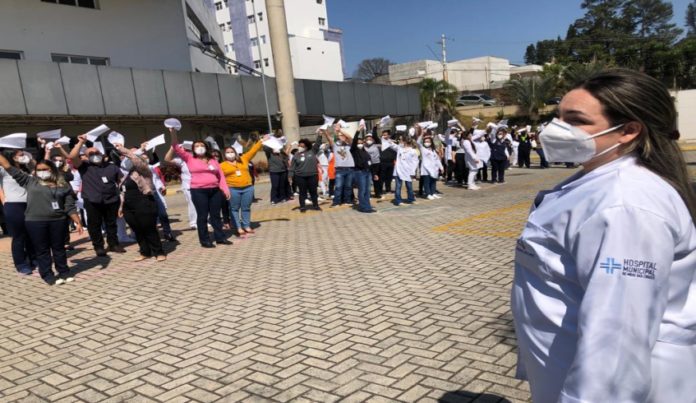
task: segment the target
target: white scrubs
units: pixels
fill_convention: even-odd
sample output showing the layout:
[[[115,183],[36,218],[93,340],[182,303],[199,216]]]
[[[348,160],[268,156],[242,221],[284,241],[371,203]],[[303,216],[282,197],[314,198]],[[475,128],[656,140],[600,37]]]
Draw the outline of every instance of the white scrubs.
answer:
[[[666,181],[638,164],[635,156],[625,156],[586,174],[577,174],[550,191],[538,194],[525,228],[517,244],[514,282],[511,301],[519,347],[518,377],[529,380],[533,402],[696,402],[696,229],[686,206],[676,191]]]

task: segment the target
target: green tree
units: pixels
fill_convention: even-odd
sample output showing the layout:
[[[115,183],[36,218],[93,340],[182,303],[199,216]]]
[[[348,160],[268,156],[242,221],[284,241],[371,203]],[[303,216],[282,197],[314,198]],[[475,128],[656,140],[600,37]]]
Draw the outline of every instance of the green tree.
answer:
[[[422,117],[427,120],[435,121],[439,121],[444,113],[446,112],[453,116],[456,116],[456,101],[459,93],[456,87],[449,83],[443,80],[438,80],[427,78],[420,83],[420,94],[422,109]]]
[[[508,94],[523,111],[527,115],[536,123],[539,118],[539,111],[544,105],[546,100],[554,96],[554,91],[556,84],[554,80],[550,78],[531,77],[531,78],[512,79],[506,83],[506,89]]]
[[[688,36],[696,36],[696,0],[688,5],[686,15],[686,24],[688,31]]]

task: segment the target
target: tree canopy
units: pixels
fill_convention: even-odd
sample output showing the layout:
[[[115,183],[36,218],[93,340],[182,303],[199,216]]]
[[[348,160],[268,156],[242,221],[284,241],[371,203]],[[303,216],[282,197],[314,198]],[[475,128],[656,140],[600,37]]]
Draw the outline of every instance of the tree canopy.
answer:
[[[393,64],[392,62],[384,58],[372,58],[363,60],[358,66],[354,74],[354,78],[364,81],[371,81],[377,77],[389,74],[389,66]]]
[[[696,47],[696,0],[689,4],[686,15],[687,35],[683,37],[683,30],[672,23],[673,9],[671,2],[660,0],[584,0],[581,5],[586,14],[569,25],[565,38],[539,41],[526,47],[525,62],[535,64],[558,63],[566,66],[589,63],[637,69],[661,80],[667,85],[674,88],[696,88],[694,69],[696,65],[694,54]]]

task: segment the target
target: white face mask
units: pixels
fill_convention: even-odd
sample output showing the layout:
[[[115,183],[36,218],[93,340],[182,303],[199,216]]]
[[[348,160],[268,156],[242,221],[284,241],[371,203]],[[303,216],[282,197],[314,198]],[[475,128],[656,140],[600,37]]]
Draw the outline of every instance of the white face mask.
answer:
[[[363,144],[359,144],[357,145],[358,149],[363,149],[364,147],[364,145]]]
[[[61,161],[54,161],[54,165],[58,168],[61,168],[63,164],[63,162]]]
[[[37,177],[42,180],[45,181],[51,178],[52,175],[50,171],[37,171],[36,174]]]
[[[432,145],[432,143],[430,142],[424,142],[424,146],[427,147],[431,147]]]
[[[368,141],[365,143],[368,147],[373,145],[375,143],[372,141]]]
[[[29,163],[31,159],[27,156],[26,155],[22,155],[17,158],[17,162],[20,164],[27,164]]]
[[[298,153],[304,153],[306,150],[307,149],[303,147],[299,147],[298,149]]]
[[[599,153],[596,152],[596,144],[594,138],[610,133],[623,126],[623,124],[612,127],[608,129],[592,135],[577,127],[572,126],[558,119],[554,119],[539,135],[539,139],[543,146],[547,160],[551,162],[563,162],[584,163],[594,158],[605,154],[619,147],[619,143]]]
[[[225,155],[227,160],[229,160],[231,161],[236,159],[236,154],[234,153],[226,153]]]
[[[206,149],[207,148],[203,147],[199,146],[194,148],[194,152],[197,156],[201,156],[205,155]]]
[[[102,162],[103,158],[101,155],[93,155],[89,157],[90,162],[94,164],[99,164]]]

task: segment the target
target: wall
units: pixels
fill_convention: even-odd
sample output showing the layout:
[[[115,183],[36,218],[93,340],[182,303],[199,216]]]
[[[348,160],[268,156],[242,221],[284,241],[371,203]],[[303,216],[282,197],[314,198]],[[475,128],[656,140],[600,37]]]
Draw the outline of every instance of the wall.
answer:
[[[153,1],[131,0],[99,0],[100,9],[92,9],[47,3],[36,0],[2,0],[0,16],[0,35],[2,48],[23,51],[26,60],[51,62],[51,53],[104,57],[110,58],[111,66],[175,70],[186,71],[191,69],[191,60],[187,43],[184,10],[181,4],[182,0],[163,0]]]
[[[681,134],[681,141],[696,142],[696,89],[691,90],[678,91],[675,95],[679,117],[678,118],[678,127]]]
[[[300,79],[308,79],[330,81],[343,81],[344,76],[343,74],[341,50],[339,43],[322,39],[310,39],[302,37],[291,37],[289,41],[293,68],[294,77]]]

